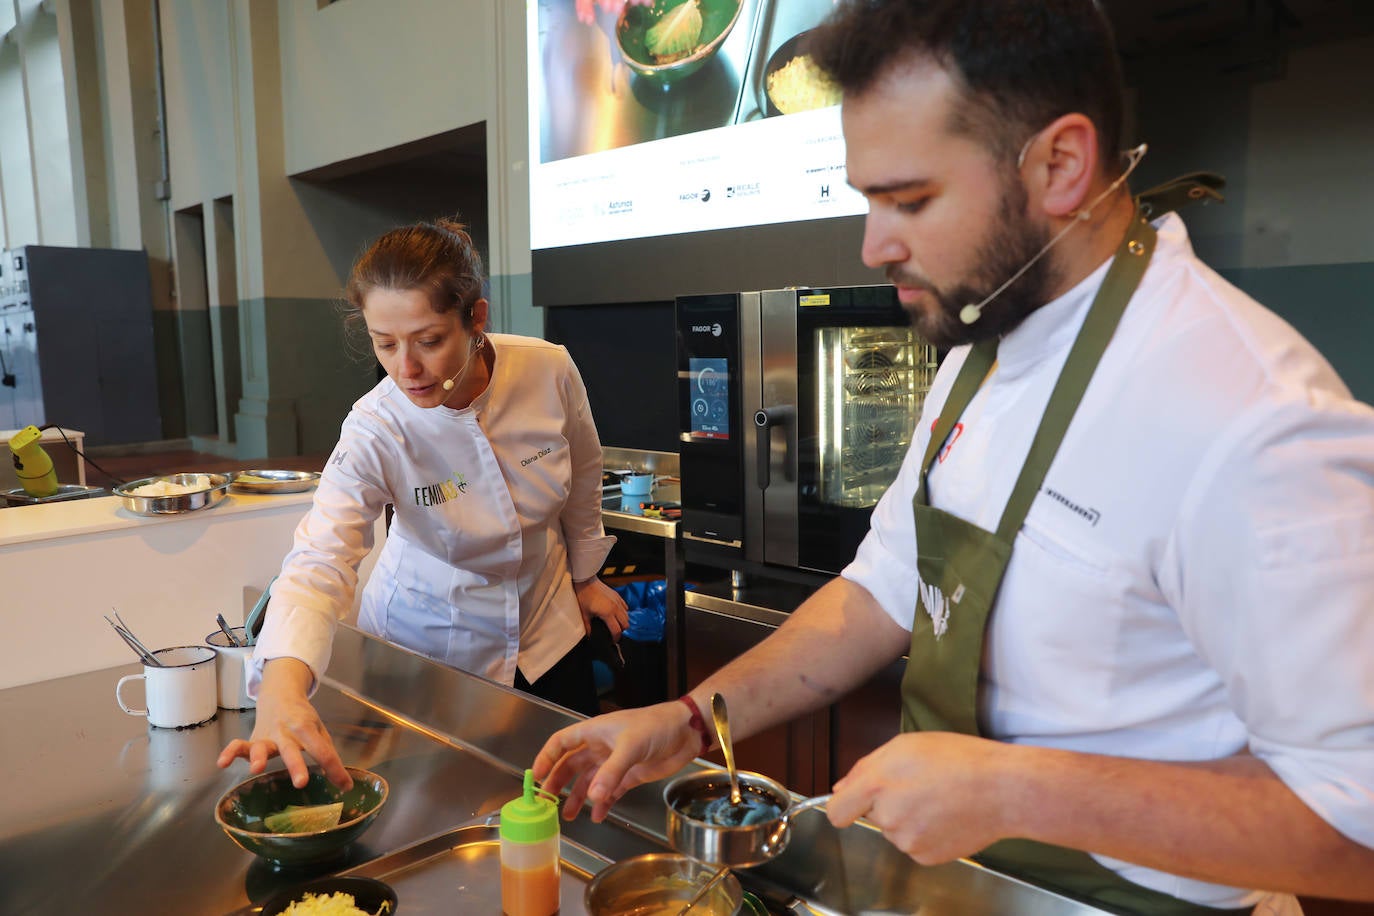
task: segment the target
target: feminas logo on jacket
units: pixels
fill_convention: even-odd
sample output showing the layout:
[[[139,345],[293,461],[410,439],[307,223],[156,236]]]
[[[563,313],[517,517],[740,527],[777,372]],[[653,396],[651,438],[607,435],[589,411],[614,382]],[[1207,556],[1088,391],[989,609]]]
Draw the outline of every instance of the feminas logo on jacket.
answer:
[[[426,507],[442,505],[449,501],[466,492],[468,484],[463,475],[456,471],[451,478],[435,483],[414,488],[415,505]]]

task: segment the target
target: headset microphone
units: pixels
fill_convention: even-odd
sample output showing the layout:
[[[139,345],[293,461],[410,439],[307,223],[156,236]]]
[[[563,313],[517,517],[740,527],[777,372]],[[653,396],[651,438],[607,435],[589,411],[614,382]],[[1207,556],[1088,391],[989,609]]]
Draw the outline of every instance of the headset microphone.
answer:
[[[480,335],[474,339],[470,349],[470,354],[463,366],[454,376],[444,381],[441,386],[446,392],[452,392],[456,385],[456,381],[465,375],[475,360],[477,355],[485,345],[485,335]]]
[[[980,319],[982,310],[994,299],[1019,278],[1070,231],[1079,224],[1089,220],[1094,208],[1123,184],[1140,163],[1147,151],[1147,144],[1143,143],[1127,152],[1128,164],[1121,176],[1114,181],[1108,188],[1085,208],[1074,214],[1074,218],[1039,251],[1003,284],[977,304],[966,304],[959,310],[959,320],[966,325],[973,325]],[[1023,158],[1030,141],[1022,151]]]

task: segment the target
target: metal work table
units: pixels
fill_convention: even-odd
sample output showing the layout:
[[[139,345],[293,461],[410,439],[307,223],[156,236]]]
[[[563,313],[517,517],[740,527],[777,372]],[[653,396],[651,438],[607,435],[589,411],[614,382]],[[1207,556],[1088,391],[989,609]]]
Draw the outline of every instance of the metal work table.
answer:
[[[130,665],[0,690],[0,730],[5,736],[6,799],[0,807],[0,910],[7,914],[100,913],[109,916],[150,913],[221,914],[260,903],[283,886],[371,861],[413,843],[492,813],[518,793],[519,777],[549,733],[575,720],[574,714],[474,676],[438,664],[346,626],[339,627],[332,664],[315,701],[346,762],[373,770],[388,779],[392,795],[375,823],[340,861],[311,870],[279,871],[234,845],[215,824],[212,807],[223,792],[248,776],[244,763],[219,771],[213,762],[226,741],[250,734],[254,714],[222,711],[212,723],[188,730],[160,730],[120,711],[112,695],[118,676],[138,670]],[[1096,912],[964,862],[920,869],[867,826],[834,831],[819,813],[799,817],[790,848],[780,859],[740,876],[777,911],[808,912],[796,894],[824,903],[834,894],[833,863],[843,863],[853,911],[1066,914]],[[628,792],[606,824],[594,825],[584,816],[563,825],[564,835],[611,860],[664,848],[662,782]]]

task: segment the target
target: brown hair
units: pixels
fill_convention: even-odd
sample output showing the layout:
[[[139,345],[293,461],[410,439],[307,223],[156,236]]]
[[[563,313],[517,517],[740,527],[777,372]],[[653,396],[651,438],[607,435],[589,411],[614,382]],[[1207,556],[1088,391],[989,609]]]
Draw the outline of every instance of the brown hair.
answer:
[[[353,264],[345,291],[347,319],[350,323],[361,320],[364,298],[375,289],[425,291],[435,312],[442,314],[456,310],[464,327],[471,328],[475,303],[481,298],[484,278],[481,257],[463,224],[456,219],[445,218],[396,228],[377,238]]]

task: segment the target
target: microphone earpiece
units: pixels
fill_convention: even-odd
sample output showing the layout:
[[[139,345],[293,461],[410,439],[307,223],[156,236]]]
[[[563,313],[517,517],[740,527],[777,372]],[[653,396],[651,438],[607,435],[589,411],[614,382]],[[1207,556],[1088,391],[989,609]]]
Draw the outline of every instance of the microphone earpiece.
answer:
[[[982,305],[967,304],[959,311],[959,317],[962,323],[966,325],[971,325],[975,323],[981,318]]]
[[[485,345],[485,335],[482,334],[473,338],[470,347],[470,354],[469,359],[465,362],[463,367],[452,377],[444,381],[441,386],[445,392],[451,392],[455,387],[455,380],[463,375],[468,369],[472,362],[472,356],[480,351]]]

